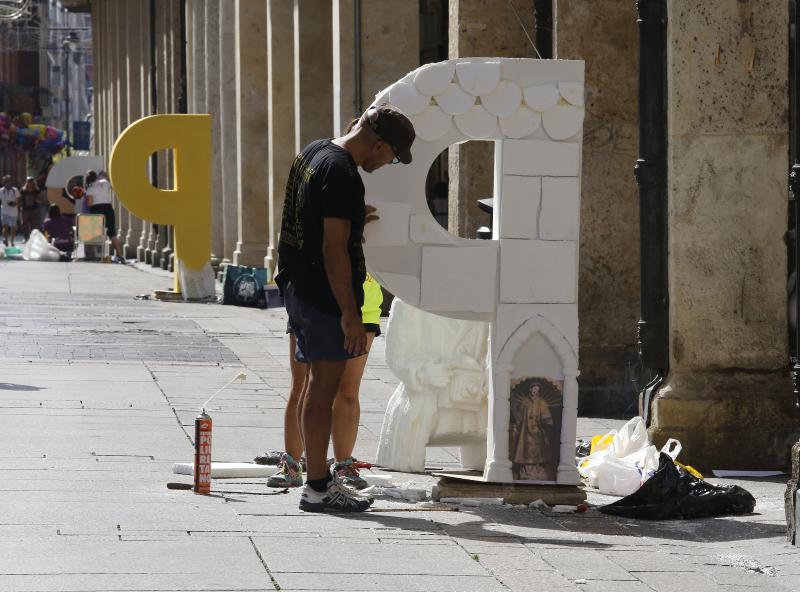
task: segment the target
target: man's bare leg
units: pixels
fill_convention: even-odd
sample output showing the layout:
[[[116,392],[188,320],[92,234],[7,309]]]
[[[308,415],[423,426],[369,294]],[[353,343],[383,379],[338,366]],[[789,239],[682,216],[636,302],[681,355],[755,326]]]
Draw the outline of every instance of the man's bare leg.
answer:
[[[332,408],[345,366],[345,360],[337,361],[325,361],[319,360],[311,363],[308,385],[302,404],[302,419],[301,426],[306,452],[307,480],[314,480],[324,479],[328,476],[327,454],[331,433],[331,426]]]

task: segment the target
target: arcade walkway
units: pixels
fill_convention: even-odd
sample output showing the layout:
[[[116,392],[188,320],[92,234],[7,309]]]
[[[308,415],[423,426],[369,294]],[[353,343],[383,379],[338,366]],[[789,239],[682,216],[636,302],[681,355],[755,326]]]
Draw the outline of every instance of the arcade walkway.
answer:
[[[297,492],[273,496],[258,479],[216,482],[217,495],[206,497],[166,489],[172,462],[191,460],[192,421],[201,402],[240,371],[248,373],[247,383],[229,388],[212,405],[215,460],[248,461],[259,451],[282,447],[282,412],[288,384],[285,320],[282,310],[261,311],[206,304],[162,303],[133,297],[169,285],[168,278],[126,266],[83,263],[57,264],[0,261],[0,572],[0,591],[253,591],[257,590],[474,591],[578,591],[593,592],[797,590],[800,552],[784,545],[783,483],[779,480],[744,483],[758,497],[757,515],[734,519],[654,523],[610,519],[592,510],[584,514],[561,514],[516,507],[481,507],[452,512],[384,499],[375,501],[377,511],[354,517],[303,514],[297,510]],[[383,340],[378,338],[369,362],[362,391],[362,419],[356,456],[373,459],[385,404],[396,383],[383,358]],[[431,449],[427,463],[444,468],[456,464],[451,450]],[[581,419],[578,434],[592,435],[620,422]],[[429,476],[397,475],[395,481],[433,485]]]

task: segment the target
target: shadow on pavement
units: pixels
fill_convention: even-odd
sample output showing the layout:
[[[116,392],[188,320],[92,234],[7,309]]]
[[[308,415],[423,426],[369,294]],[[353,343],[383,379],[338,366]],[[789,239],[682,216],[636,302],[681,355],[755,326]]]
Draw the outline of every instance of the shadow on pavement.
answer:
[[[10,383],[4,383],[0,382],[0,390],[19,391],[34,391],[45,390],[45,387],[38,387],[30,385],[26,385]]]
[[[327,514],[346,520],[358,520],[362,518],[381,523],[384,527],[412,531],[422,531],[467,539],[514,543],[563,546],[581,548],[611,548],[621,543],[593,540],[592,535],[607,537],[630,537],[658,539],[665,541],[682,541],[694,543],[709,543],[774,538],[785,534],[785,527],[781,525],[742,521],[728,517],[680,521],[676,520],[655,522],[607,517],[598,513],[561,515],[552,515],[531,511],[508,509],[504,510],[494,509],[489,510],[472,509],[458,513],[472,516],[480,520],[459,524],[450,524],[437,521],[437,515],[431,512],[430,518],[422,518],[391,515],[387,513],[369,512],[362,515]],[[542,529],[542,536],[530,536],[530,529]],[[547,530],[561,533],[565,538],[548,536]],[[567,538],[570,534],[579,536],[579,540]],[[527,532],[515,532],[516,528]]]

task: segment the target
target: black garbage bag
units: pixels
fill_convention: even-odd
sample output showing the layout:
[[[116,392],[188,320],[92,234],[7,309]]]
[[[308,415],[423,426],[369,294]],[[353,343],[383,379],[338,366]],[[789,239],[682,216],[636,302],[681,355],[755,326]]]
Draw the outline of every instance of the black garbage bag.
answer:
[[[591,453],[591,440],[586,440],[580,439],[576,441],[576,461],[586,457]]]
[[[631,518],[652,520],[685,519],[751,513],[755,506],[755,499],[748,491],[736,485],[728,486],[717,486],[695,477],[680,467],[676,466],[669,455],[661,452],[658,470],[641,488],[632,494],[599,509],[601,513]]]

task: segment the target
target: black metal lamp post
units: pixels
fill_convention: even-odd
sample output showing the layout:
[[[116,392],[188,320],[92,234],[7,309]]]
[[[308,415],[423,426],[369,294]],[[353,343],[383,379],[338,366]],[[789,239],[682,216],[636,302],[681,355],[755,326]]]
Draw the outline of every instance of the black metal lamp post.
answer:
[[[64,128],[68,140],[69,138],[70,101],[70,93],[69,84],[70,80],[69,69],[69,60],[71,52],[70,44],[68,40],[65,40],[62,45],[64,58],[63,63],[65,85],[64,88]]]
[[[642,365],[650,371],[652,378],[641,393],[641,413],[649,424],[649,408],[652,395],[665,378],[669,368],[668,329],[667,222],[667,94],[666,42],[667,20],[666,0],[637,0],[636,4],[640,34],[639,95],[639,157],[634,168],[640,196],[641,315],[637,327],[639,353]]]

